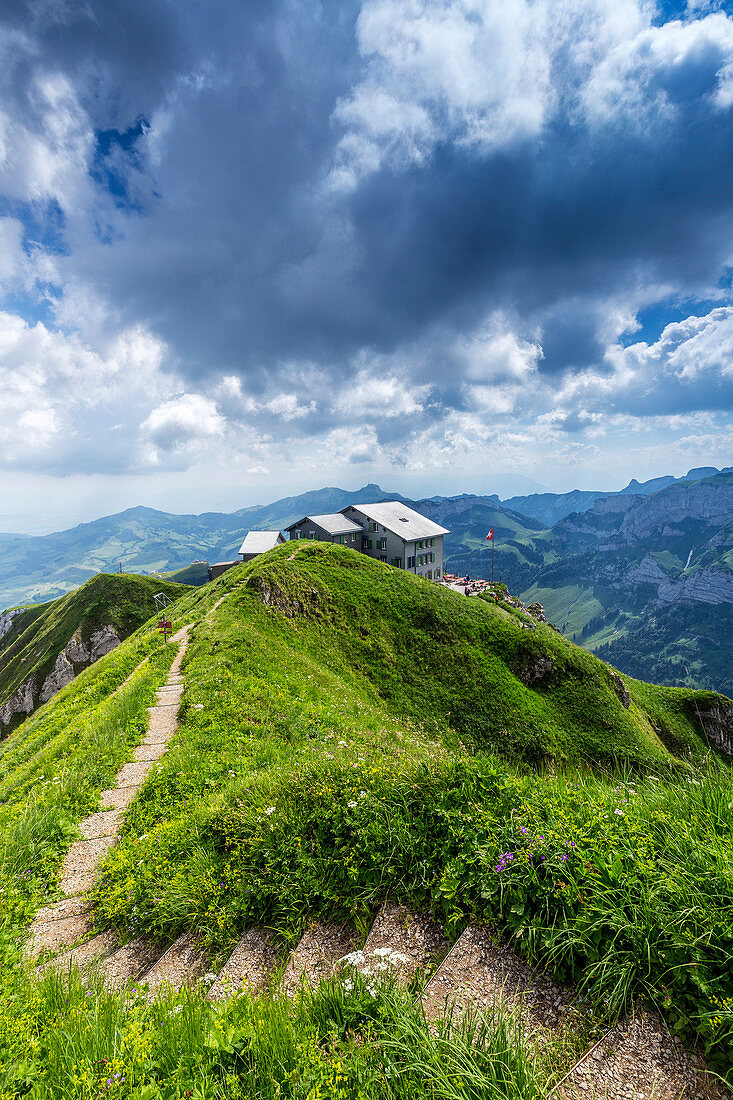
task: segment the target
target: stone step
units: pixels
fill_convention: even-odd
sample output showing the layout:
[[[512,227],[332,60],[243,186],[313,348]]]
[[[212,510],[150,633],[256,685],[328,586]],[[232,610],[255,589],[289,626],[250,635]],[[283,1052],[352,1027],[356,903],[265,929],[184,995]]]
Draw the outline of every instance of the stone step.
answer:
[[[58,890],[67,895],[71,896],[87,892],[92,886],[96,878],[100,862],[114,843],[115,836],[101,836],[94,839],[77,841],[70,846],[62,866]]]
[[[152,742],[144,741],[136,747],[133,756],[133,761],[138,763],[147,762],[153,762],[161,758],[167,752],[168,740],[160,740],[162,741]]]
[[[149,996],[153,995],[161,986],[166,985],[179,990],[185,985],[192,985],[203,976],[207,959],[207,951],[201,947],[195,934],[191,930],[182,934],[164,953],[152,967],[140,978],[140,982],[148,986]]]
[[[126,809],[136,796],[141,786],[140,782],[126,786],[122,786],[102,791],[100,797],[102,805],[121,810]]]
[[[252,992],[265,989],[278,963],[278,955],[272,935],[268,930],[255,927],[245,932],[209,991],[208,998],[212,1000],[221,1000],[242,989]]]
[[[91,919],[88,909],[66,916],[60,916],[44,921],[36,917],[29,928],[29,937],[24,949],[24,953],[28,959],[45,952],[56,952],[65,947],[70,948],[91,932]]]
[[[89,913],[91,906],[89,899],[82,896],[74,896],[61,899],[49,906],[43,907],[37,911],[33,923],[43,924]]]
[[[526,1034],[547,1039],[550,1031],[558,1028],[574,1004],[571,992],[558,986],[545,973],[532,969],[505,946],[498,943],[487,928],[476,925],[468,925],[423,991],[423,1005],[429,1018],[444,1014],[454,1006],[459,1012],[469,1006],[490,1017],[496,1008],[513,1006],[522,1019]]]
[[[133,983],[152,968],[165,952],[165,945],[145,937],[137,937],[102,959],[99,965],[99,971],[108,989],[119,990],[129,983]]]
[[[68,972],[72,967],[83,968],[98,960],[102,959],[117,949],[119,945],[118,937],[114,932],[108,931],[94,936],[78,946],[55,957],[37,968],[37,973],[44,973],[50,970],[54,970],[58,973]]]
[[[364,974],[391,976],[406,984],[420,972],[424,973],[432,971],[449,950],[449,942],[439,926],[427,916],[415,913],[405,907],[386,902],[375,919],[362,951],[352,952],[346,960]]]
[[[84,839],[90,840],[105,836],[116,836],[120,830],[123,816],[120,810],[115,809],[92,814],[83,820],[79,827]]]
[[[145,781],[152,767],[152,762],[144,762],[142,763],[129,763],[124,765],[117,774],[117,779],[119,787],[141,786]]]
[[[639,1013],[617,1025],[564,1080],[552,1095],[554,1100],[591,1100],[596,1096],[611,1100],[693,1100],[704,1097],[713,1100],[729,1100],[730,1094],[710,1078],[706,1079],[703,1060],[685,1050],[669,1033],[659,1017],[651,1013]]]
[[[333,976],[340,960],[355,949],[357,942],[356,932],[347,925],[330,925],[316,922],[306,930],[290,957],[282,978],[282,987],[289,996],[293,995],[301,982],[305,981],[314,986],[322,980]]]

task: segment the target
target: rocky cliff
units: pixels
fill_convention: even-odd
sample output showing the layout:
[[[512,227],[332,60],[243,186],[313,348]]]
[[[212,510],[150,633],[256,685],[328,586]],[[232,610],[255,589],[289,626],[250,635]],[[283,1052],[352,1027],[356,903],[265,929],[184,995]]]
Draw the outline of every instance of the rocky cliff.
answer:
[[[155,579],[119,574],[100,574],[72,593],[45,605],[32,605],[0,615],[0,736],[13,730],[37,707],[47,702],[86,668],[107,654],[155,612],[153,596],[161,590],[171,599],[187,591],[187,587]]]
[[[633,543],[663,532],[667,528],[676,534],[681,531],[686,520],[691,520],[708,528],[716,528],[729,523],[733,514],[733,478],[729,475],[719,475],[699,482],[675,484],[642,499],[632,498],[633,502],[626,512],[620,526],[619,535],[625,543]]]

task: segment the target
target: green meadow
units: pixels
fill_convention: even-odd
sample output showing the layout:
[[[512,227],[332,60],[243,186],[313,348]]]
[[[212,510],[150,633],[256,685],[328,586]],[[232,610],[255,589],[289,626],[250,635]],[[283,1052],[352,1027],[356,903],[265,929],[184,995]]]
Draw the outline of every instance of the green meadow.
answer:
[[[96,928],[170,940],[194,927],[221,962],[246,928],[259,923],[275,930],[284,955],[315,915],[366,930],[380,903],[389,898],[433,915],[454,940],[470,920],[487,923],[525,958],[577,986],[590,1030],[643,1003],[655,1007],[687,1044],[697,1044],[721,1075],[733,1070],[733,782],[729,763],[711,749],[699,720],[722,698],[709,692],[654,687],[626,677],[507,603],[468,599],[342,548],[305,542],[277,549],[177,601],[173,627],[193,623],[184,669],[185,691],[177,737],[126,814],[122,837],[104,863],[94,892]],[[200,991],[162,995],[150,1004],[138,990],[123,997],[104,991],[93,975],[36,980],[20,957],[23,929],[37,907],[53,897],[58,869],[78,823],[143,734],[146,710],[173,656],[150,622],[41,709],[0,748],[0,887],[6,900],[1,919],[0,1098],[128,1096],[143,1099],[183,1097],[540,1097],[575,1057],[574,1049],[534,1053],[500,1013],[485,1021],[465,1016],[431,1033],[411,990],[333,981],[289,1001],[279,994],[240,996],[213,1007]]]

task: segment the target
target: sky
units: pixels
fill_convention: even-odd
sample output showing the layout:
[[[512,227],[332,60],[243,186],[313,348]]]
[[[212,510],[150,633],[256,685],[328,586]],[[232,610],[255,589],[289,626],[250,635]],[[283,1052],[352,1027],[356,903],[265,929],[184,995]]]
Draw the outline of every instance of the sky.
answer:
[[[621,488],[627,481],[733,462],[733,5],[716,0],[653,4],[640,0],[78,0],[4,0],[0,10],[0,530],[41,532],[141,504],[179,512],[231,509],[330,484],[353,489],[370,481],[409,494]]]

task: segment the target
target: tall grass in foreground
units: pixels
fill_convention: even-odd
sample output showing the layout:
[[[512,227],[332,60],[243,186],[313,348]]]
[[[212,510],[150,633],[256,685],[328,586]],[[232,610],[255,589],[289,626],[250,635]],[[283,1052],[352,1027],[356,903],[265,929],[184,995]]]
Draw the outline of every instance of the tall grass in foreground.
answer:
[[[361,980],[327,982],[315,990],[304,987],[292,1002],[282,995],[240,996],[215,1006],[205,1000],[205,990],[162,994],[152,1003],[134,990],[126,999],[105,992],[93,977],[48,975],[38,983],[21,974],[0,998],[0,1100],[26,1094],[34,1100],[94,1100],[101,1095],[139,1100],[170,1100],[187,1097],[238,1100],[425,1100],[539,1100],[543,1093],[541,1073],[508,1021],[499,1017],[487,1022],[468,1017],[445,1022],[434,1032],[409,993],[391,984],[368,985]]]

